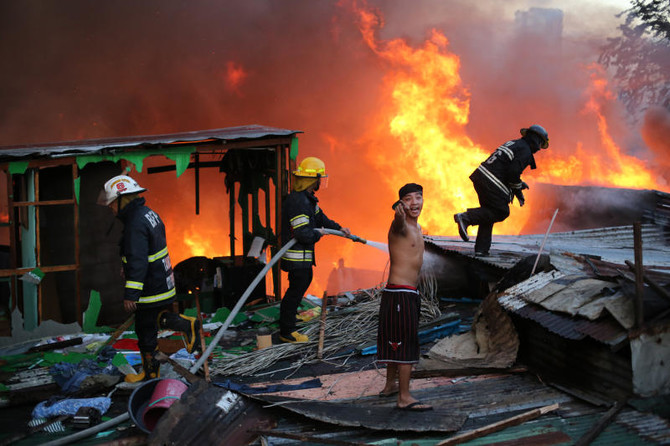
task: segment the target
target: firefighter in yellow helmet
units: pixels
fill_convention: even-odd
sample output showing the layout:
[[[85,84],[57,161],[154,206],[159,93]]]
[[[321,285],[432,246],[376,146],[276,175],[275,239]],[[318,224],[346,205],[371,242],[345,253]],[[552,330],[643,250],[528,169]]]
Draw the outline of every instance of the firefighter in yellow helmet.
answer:
[[[318,204],[318,200],[315,193],[327,179],[324,162],[318,158],[307,156],[293,173],[292,191],[285,199],[282,210],[282,240],[284,244],[295,237],[296,243],[282,256],[281,263],[282,269],[288,272],[289,285],[280,304],[280,340],[284,342],[298,343],[309,341],[308,337],[296,331],[296,316],[298,307],[313,278],[313,265],[316,265],[314,247],[324,233],[319,228],[338,229],[347,235],[351,235],[350,229],[343,227],[338,223],[328,218]]]
[[[183,332],[186,340],[186,348],[189,353],[200,348],[199,321],[195,318],[172,312],[171,309],[176,293],[173,273],[166,242],[165,226],[158,214],[145,205],[145,198],[138,196],[147,189],[141,187],[133,178],[125,175],[117,175],[104,184],[98,203],[109,207],[124,224],[121,246],[121,252],[125,282],[123,302],[125,311],[135,313],[135,330],[137,334],[143,369],[140,373],[126,376],[126,381],[135,382],[159,377],[159,363],[155,357],[158,350],[157,334],[159,329],[167,329]]]

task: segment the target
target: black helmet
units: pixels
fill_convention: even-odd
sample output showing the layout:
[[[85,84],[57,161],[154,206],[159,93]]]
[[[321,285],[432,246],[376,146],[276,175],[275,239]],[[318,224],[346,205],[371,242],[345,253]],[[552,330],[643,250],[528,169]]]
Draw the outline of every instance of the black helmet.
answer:
[[[542,141],[541,148],[545,149],[548,148],[549,140],[548,134],[546,130],[542,126],[534,124],[527,128],[520,129],[521,136],[525,136],[528,131],[532,132],[536,134],[541,137]]]

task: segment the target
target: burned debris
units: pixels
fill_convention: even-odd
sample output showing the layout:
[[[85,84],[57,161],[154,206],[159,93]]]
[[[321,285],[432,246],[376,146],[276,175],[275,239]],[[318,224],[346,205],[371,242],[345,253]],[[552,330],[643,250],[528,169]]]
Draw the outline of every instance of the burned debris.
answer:
[[[376,327],[381,289],[377,287],[304,298],[298,316],[301,329],[312,341],[302,344],[280,343],[277,335],[278,303],[265,289],[281,290],[280,274],[251,288],[254,279],[273,267],[246,253],[268,249],[272,256],[278,251],[277,216],[267,212],[260,221],[259,208],[280,199],[293,158],[289,154],[296,131],[251,127],[176,136],[146,137],[128,141],[78,143],[71,146],[8,149],[6,163],[27,159],[27,170],[17,173],[15,164],[7,173],[19,190],[10,208],[20,223],[25,207],[52,205],[27,199],[26,191],[43,172],[71,157],[95,157],[96,162],[79,172],[70,164],[69,178],[94,183],[110,172],[108,157],[143,157],[148,146],[157,152],[181,146],[174,169],[206,169],[205,152],[221,150],[213,165],[226,175],[224,187],[242,202],[241,227],[231,220],[230,255],[218,257],[192,256],[174,267],[179,310],[202,319],[204,347],[212,350],[201,357],[187,353],[180,335],[165,331],[159,340],[161,377],[132,387],[123,378],[138,367],[137,342],[131,330],[134,320],[108,311],[118,283],[110,276],[113,253],[110,243],[95,256],[89,252],[69,264],[39,265],[42,276],[20,256],[29,238],[13,238],[10,248],[15,258],[5,273],[12,278],[12,337],[2,341],[2,444],[90,442],[120,444],[396,444],[400,443],[451,444],[483,437],[490,445],[507,441],[543,444],[585,443],[596,437],[603,441],[669,443],[670,437],[667,404],[670,382],[667,366],[670,276],[667,220],[662,220],[666,195],[655,192],[637,203],[648,218],[636,230],[631,226],[583,229],[540,236],[497,236],[488,257],[473,257],[470,247],[455,237],[427,236],[421,287],[421,361],[412,374],[412,392],[435,408],[430,413],[397,410],[394,398],[379,394],[385,375],[376,361]],[[109,271],[63,287],[53,276],[62,269],[77,276],[102,265]],[[73,311],[53,322],[49,301],[79,295]],[[73,231],[72,245],[91,246],[95,231]],[[110,227],[101,214],[93,220],[82,219],[76,224]],[[90,197],[78,196],[66,212],[90,205]],[[164,389],[171,379],[180,383],[178,393]],[[38,277],[38,284],[19,279],[31,271]],[[144,417],[151,405],[160,416]],[[248,184],[247,169],[259,169]],[[54,410],[43,418],[36,408]],[[11,231],[18,233],[26,228],[17,224]],[[64,404],[66,413],[54,413]]]

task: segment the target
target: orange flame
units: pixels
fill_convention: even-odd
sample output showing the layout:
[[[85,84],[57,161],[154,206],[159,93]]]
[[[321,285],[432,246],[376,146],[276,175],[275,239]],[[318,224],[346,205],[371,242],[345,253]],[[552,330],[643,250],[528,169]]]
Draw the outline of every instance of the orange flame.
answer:
[[[585,184],[639,189],[644,188],[661,189],[661,185],[644,161],[624,153],[611,136],[603,109],[609,103],[615,101],[615,95],[610,89],[602,67],[594,64],[586,68],[590,73],[591,82],[588,99],[582,111],[583,115],[595,115],[601,146],[592,150],[585,150],[581,142],[577,147],[576,154],[563,159],[554,157],[553,152],[544,163],[545,167],[539,177],[541,181],[571,185],[580,184]]]
[[[383,23],[382,19],[365,7],[354,6],[359,18],[359,27],[364,40],[373,52],[389,63],[391,70],[387,75],[385,86],[394,106],[383,118],[388,124],[388,132],[402,144],[402,150],[394,157],[376,155],[374,161],[385,168],[385,176],[395,188],[414,177],[425,184],[427,204],[420,220],[428,233],[436,234],[457,235],[452,214],[478,205],[478,200],[468,176],[489,154],[494,148],[483,149],[470,139],[465,130],[469,117],[469,94],[459,75],[460,59],[448,51],[448,38],[434,29],[421,48],[412,48],[402,39],[380,41],[374,36]],[[595,64],[587,67],[591,80],[586,103],[582,112],[586,116],[595,115],[601,146],[584,148],[583,142],[577,142],[575,153],[566,155],[564,150],[543,150],[538,157],[538,173],[528,174],[527,181],[532,184],[532,179],[557,184],[584,184],[636,188],[659,188],[659,184],[650,169],[638,158],[625,154],[610,135],[604,107],[616,97],[610,90],[602,67]],[[532,207],[528,204],[521,209],[515,206],[509,219],[493,228],[495,233],[517,234],[532,214]]]
[[[460,59],[448,50],[448,39],[437,30],[433,30],[422,48],[413,49],[403,39],[395,39],[387,42],[375,40],[375,31],[383,22],[368,11],[359,8],[359,24],[365,41],[374,52],[389,63],[392,69],[386,76],[385,87],[394,107],[383,119],[387,121],[390,134],[399,140],[403,149],[397,156],[373,155],[375,164],[384,168],[386,179],[393,188],[416,179],[424,185],[427,200],[431,196],[440,199],[440,206],[426,206],[421,218],[424,229],[431,233],[453,233],[453,212],[477,201],[468,177],[474,168],[487,154],[467,136],[464,129],[468,122],[469,110],[469,93],[463,85],[459,73]]]

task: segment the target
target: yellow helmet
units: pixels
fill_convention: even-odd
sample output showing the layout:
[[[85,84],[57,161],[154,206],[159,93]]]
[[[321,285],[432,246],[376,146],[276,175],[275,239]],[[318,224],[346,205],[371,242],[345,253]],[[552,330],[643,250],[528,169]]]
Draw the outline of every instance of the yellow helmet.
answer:
[[[325,170],[325,166],[324,162],[320,159],[315,157],[308,157],[304,158],[298,167],[297,170],[293,171],[293,175],[300,177],[323,178],[327,177]]]

